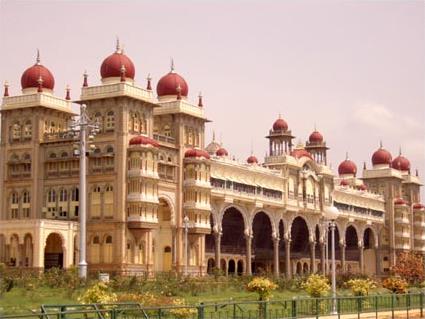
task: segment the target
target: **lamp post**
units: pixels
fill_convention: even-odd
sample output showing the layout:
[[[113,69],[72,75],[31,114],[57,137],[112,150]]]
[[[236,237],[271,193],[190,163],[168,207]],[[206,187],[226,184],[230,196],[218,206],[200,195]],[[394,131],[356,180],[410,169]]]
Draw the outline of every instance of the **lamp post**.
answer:
[[[185,235],[184,244],[184,254],[185,262],[184,275],[187,276],[188,274],[188,262],[189,264],[188,255],[188,240],[189,222],[189,218],[186,214],[183,219],[183,223]]]
[[[82,104],[80,107],[80,117],[71,126],[72,133],[79,133],[79,140],[78,149],[74,150],[74,155],[79,156],[80,163],[80,167],[79,199],[79,228],[80,238],[79,245],[80,251],[78,268],[79,266],[79,278],[87,279],[86,243],[86,237],[87,233],[86,228],[86,223],[87,219],[86,214],[86,203],[87,195],[86,190],[87,160],[87,154],[96,147],[91,143],[87,149],[86,141],[88,136],[89,141],[93,140],[94,136],[99,130],[99,125],[96,123],[91,121],[86,111],[86,105]]]
[[[335,219],[338,217],[339,213],[338,209],[334,206],[329,206],[331,207],[326,207],[324,211],[324,216],[327,221],[329,221],[329,225],[331,232],[331,256],[332,262],[331,260],[332,268],[332,314],[337,314],[336,305],[336,276],[335,253]]]

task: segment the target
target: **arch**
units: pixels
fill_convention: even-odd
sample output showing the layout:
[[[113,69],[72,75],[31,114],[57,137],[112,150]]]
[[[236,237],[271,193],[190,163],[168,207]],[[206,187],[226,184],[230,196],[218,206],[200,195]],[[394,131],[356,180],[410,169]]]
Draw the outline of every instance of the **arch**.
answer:
[[[246,251],[246,246],[244,221],[243,214],[239,210],[232,206],[226,209],[223,215],[221,222],[222,235],[221,240],[221,244],[220,248],[222,253],[237,253],[244,254]]]
[[[270,220],[270,216],[261,210],[260,212],[256,213],[253,219],[252,224],[252,232],[253,236],[252,245],[254,260],[252,267],[254,273],[265,271],[271,268],[273,264],[273,239],[272,241],[273,233],[272,220]]]
[[[309,230],[308,225],[306,221],[303,217],[299,216],[292,221],[291,226],[291,257],[295,257],[299,258],[304,257],[309,257]]]
[[[309,273],[309,266],[307,262],[304,262],[303,267],[303,274],[305,275]]]
[[[171,224],[174,226],[176,224],[175,213],[175,207],[173,198],[167,194],[163,193],[159,193],[158,196],[158,200],[163,200],[168,206],[170,210],[171,218]]]
[[[9,247],[9,265],[13,267],[18,267],[22,263],[20,259],[19,239],[19,237],[17,234],[13,234],[10,236]]]
[[[258,214],[263,214],[267,216],[271,227],[272,233],[276,235],[277,233],[276,226],[274,221],[274,217],[271,213],[266,210],[260,209],[259,209],[255,211],[254,212],[250,217],[248,221],[250,226],[251,226],[251,234],[253,231],[253,226],[254,220]]]
[[[373,227],[367,227],[364,229],[363,236],[363,244],[365,249],[371,249],[376,248],[376,247],[378,244],[378,240],[376,232],[371,228]]]
[[[63,265],[64,259],[64,249],[63,251],[64,242],[63,238],[60,233],[52,232],[47,236],[45,244],[44,255],[44,268],[49,269],[55,267],[59,268],[63,268],[64,264]]]
[[[302,264],[299,260],[299,262],[297,262],[296,267],[296,274],[298,275],[302,275],[303,270],[302,268]]]
[[[24,241],[23,250],[24,248],[23,255],[24,259],[23,262],[23,266],[28,267],[32,267],[33,265],[33,243],[32,236],[30,233],[26,233],[24,237]]]
[[[368,275],[372,275],[381,272],[381,268],[377,270],[377,258],[376,249],[377,245],[376,241],[376,237],[372,228],[368,227],[363,231],[364,259],[364,272]]]
[[[154,239],[157,244],[157,246],[154,252],[154,260],[156,265],[156,269],[163,271],[171,271],[172,267],[174,252],[173,239],[174,237],[172,227],[172,213],[171,208],[167,200],[160,196],[159,205],[157,214],[159,227],[154,231]]]
[[[244,267],[243,264],[244,264],[242,260],[238,260],[237,265],[237,273],[239,276],[243,274]]]
[[[360,256],[358,248],[359,240],[357,230],[354,225],[349,225],[346,229],[345,234],[346,256],[346,260],[355,261],[359,261]]]
[[[236,264],[234,259],[230,259],[228,263],[228,274],[235,275],[236,273]]]
[[[214,258],[209,258],[207,262],[207,273],[209,274],[213,274],[215,266],[215,262]]]
[[[241,215],[243,221],[244,233],[247,232],[249,233],[248,225],[250,225],[248,217],[248,213],[246,209],[243,207],[239,205],[232,204],[228,204],[222,209],[218,216],[218,225],[222,225],[223,219],[226,212],[232,209],[238,211]]]

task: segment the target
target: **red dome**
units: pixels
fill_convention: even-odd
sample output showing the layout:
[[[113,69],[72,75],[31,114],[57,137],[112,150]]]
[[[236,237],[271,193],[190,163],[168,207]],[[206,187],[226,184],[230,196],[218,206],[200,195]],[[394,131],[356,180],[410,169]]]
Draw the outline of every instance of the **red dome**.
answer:
[[[283,119],[279,117],[274,123],[273,126],[273,131],[286,131],[288,130],[288,126],[287,122]]]
[[[403,171],[409,171],[410,169],[410,161],[405,157],[401,155],[397,156],[392,162],[392,167],[398,170]]]
[[[178,91],[177,89],[179,86],[181,90],[180,92],[181,96],[187,97],[189,89],[187,84],[183,77],[173,71],[171,71],[160,79],[157,85],[157,95],[160,96],[174,95],[178,95]]]
[[[347,181],[343,179],[343,180],[340,181],[340,185],[343,186],[348,186],[349,185],[348,181]]]
[[[125,77],[128,78],[134,79],[135,75],[135,68],[133,63],[128,56],[122,53],[121,49],[117,49],[117,51],[106,58],[102,63],[100,71],[102,79],[110,77],[121,77],[121,69],[123,65],[125,68]]]
[[[413,209],[421,209],[425,208],[424,205],[423,205],[419,203],[415,203],[413,206]]]
[[[203,157],[207,159],[211,158],[210,157],[210,155],[206,151],[198,149],[190,149],[185,152],[185,158],[198,158]]]
[[[42,82],[42,88],[53,90],[55,82],[54,78],[51,72],[45,67],[37,62],[38,63],[29,68],[24,71],[21,78],[21,83],[22,89],[31,88],[38,88],[39,84],[38,82],[41,76]]]
[[[340,163],[340,164],[338,167],[338,174],[341,175],[356,175],[357,171],[357,167],[355,163],[352,161],[348,159],[347,159]]]
[[[318,144],[323,142],[323,137],[321,133],[317,131],[315,131],[311,133],[309,137],[309,142],[312,143],[316,143]]]
[[[253,155],[252,155],[248,157],[247,162],[247,163],[252,164],[258,164],[258,159]]]
[[[224,148],[219,148],[216,153],[216,155],[221,157],[224,156],[228,156],[228,153],[226,149]]]
[[[159,147],[159,145],[157,141],[153,139],[146,136],[140,135],[138,136],[136,136],[130,139],[129,144],[130,145],[151,145],[155,147]]]
[[[358,190],[366,191],[367,190],[367,186],[365,184],[361,184],[358,188],[360,189]]]
[[[307,150],[303,149],[294,149],[291,153],[290,155],[298,159],[302,157],[307,157],[311,159],[313,159],[311,155]]]
[[[396,205],[405,205],[406,203],[406,201],[404,199],[400,198],[399,198],[395,200],[394,203]]]
[[[391,155],[388,151],[381,147],[376,151],[374,153],[372,157],[372,164],[374,165],[378,165],[383,164],[390,165],[392,160],[392,156]]]

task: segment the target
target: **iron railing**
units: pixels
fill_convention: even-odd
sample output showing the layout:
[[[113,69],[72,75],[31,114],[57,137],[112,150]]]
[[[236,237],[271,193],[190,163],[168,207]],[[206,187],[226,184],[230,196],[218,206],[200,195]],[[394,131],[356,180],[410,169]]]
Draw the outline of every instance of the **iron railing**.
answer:
[[[284,300],[204,303],[193,305],[154,307],[146,307],[137,303],[100,304],[78,305],[42,305],[39,313],[19,314],[0,314],[0,318],[4,319],[15,318],[64,319],[84,318],[93,319],[131,319],[136,318],[151,319],[274,319],[315,318],[331,315],[335,307],[337,317],[339,318],[343,315],[357,315],[359,319],[361,314],[375,315],[377,319],[380,312],[386,312],[386,317],[394,318],[403,311],[403,317],[408,318],[413,311],[423,317],[425,304],[424,291],[406,294],[395,294],[360,296],[339,296],[334,301],[331,297],[317,298],[298,297]]]

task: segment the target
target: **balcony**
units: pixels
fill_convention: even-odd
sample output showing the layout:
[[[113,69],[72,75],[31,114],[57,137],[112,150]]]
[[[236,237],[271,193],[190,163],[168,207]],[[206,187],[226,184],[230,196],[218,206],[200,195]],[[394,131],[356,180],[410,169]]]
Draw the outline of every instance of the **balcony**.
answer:
[[[142,177],[154,179],[159,179],[159,176],[157,172],[150,170],[145,170],[138,168],[131,168],[133,169],[129,169],[127,174],[129,178],[130,177]]]
[[[129,202],[142,202],[154,204],[159,204],[159,201],[157,196],[153,196],[140,193],[130,193],[129,195],[128,193],[127,200]]]
[[[163,135],[153,133],[153,138],[157,141],[166,143],[171,144],[175,144],[175,138]]]
[[[405,231],[401,232],[402,231],[396,231],[395,234],[397,237],[408,238],[410,238],[410,232]]]
[[[396,217],[395,220],[396,223],[406,224],[410,224],[410,222],[408,218],[406,217]]]
[[[409,250],[410,248],[410,244],[403,243],[399,243],[395,245],[395,248],[398,249]]]
[[[211,185],[209,181],[202,181],[194,179],[189,179],[184,181],[184,186],[192,186],[206,188],[210,189],[211,187]]]
[[[130,84],[126,82],[117,82],[119,83],[105,84],[97,86],[83,87],[82,90],[81,99],[82,101],[96,99],[112,97],[121,96],[126,96],[134,98],[140,100],[151,102],[154,100],[153,92],[137,86]]]
[[[157,227],[158,223],[158,219],[156,214],[144,214],[140,216],[136,215],[131,215],[127,217],[128,228],[133,229],[151,229]]]
[[[189,210],[200,210],[211,211],[211,207],[210,204],[201,203],[190,201],[192,202],[185,202],[184,205],[184,209]]]

